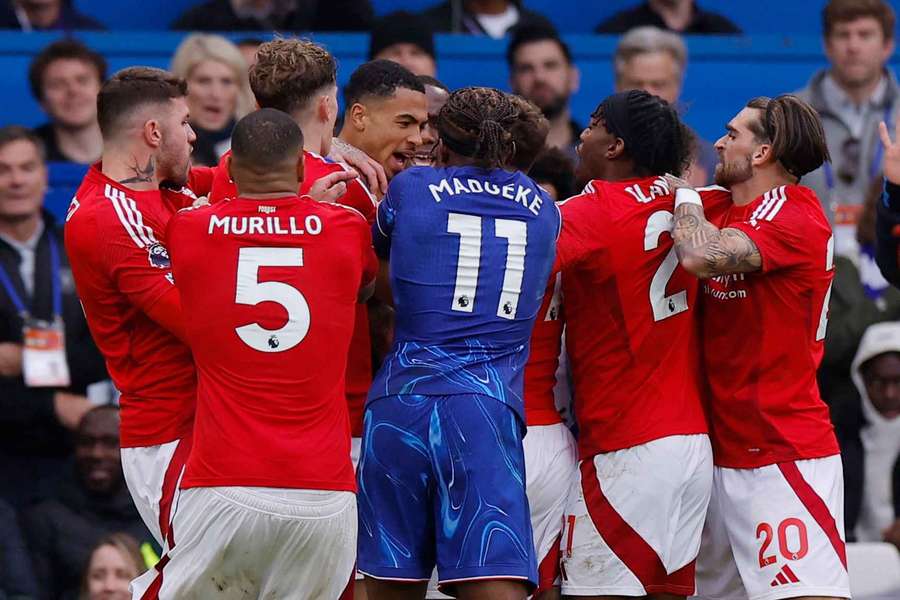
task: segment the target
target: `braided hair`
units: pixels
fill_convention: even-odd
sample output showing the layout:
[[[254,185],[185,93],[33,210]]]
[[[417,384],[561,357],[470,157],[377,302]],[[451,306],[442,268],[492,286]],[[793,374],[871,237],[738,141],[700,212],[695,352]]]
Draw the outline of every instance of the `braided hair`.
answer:
[[[472,159],[473,164],[488,168],[501,168],[514,152],[514,141],[510,131],[519,117],[519,110],[509,99],[506,94],[494,88],[480,87],[468,87],[452,92],[439,114],[437,125],[443,144],[450,150],[464,157]]]

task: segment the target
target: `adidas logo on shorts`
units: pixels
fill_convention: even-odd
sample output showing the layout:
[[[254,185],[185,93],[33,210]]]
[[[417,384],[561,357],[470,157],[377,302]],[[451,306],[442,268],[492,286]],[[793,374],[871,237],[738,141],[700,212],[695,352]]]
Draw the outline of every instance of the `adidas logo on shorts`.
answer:
[[[794,583],[800,583],[798,578],[789,565],[784,565],[774,579],[771,581],[770,586],[773,587]]]

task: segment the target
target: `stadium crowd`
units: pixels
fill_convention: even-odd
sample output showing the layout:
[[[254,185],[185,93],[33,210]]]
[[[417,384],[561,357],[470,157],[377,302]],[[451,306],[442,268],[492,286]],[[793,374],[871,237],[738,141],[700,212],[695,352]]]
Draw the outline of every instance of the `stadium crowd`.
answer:
[[[166,71],[136,66],[111,73],[104,56],[79,40],[79,31],[105,28],[66,0],[6,0],[0,4],[0,29],[66,31],[32,60],[24,77],[47,122],[31,130],[7,113],[0,128],[0,600],[216,597],[230,585],[246,587],[248,598],[468,598],[628,597],[737,599],[850,598],[845,542],[900,544],[900,86],[889,64],[895,49],[895,12],[885,0],[829,0],[821,10],[826,66],[802,89],[736,106],[720,140],[705,140],[682,123],[681,93],[689,58],[683,35],[741,35],[739,24],[690,0],[647,0],[596,24],[597,34],[615,35],[614,92],[581,124],[570,103],[586,74],[549,20],[516,0],[454,0],[376,17],[369,0],[212,0],[197,3],[170,25],[185,34]],[[450,88],[439,80],[438,31],[505,38],[510,89]],[[326,48],[289,32],[368,31],[368,59],[338,91],[335,59]],[[91,165],[61,224],[44,206],[50,164]],[[775,299],[749,311],[726,302],[748,292]],[[472,551],[468,527],[505,539]],[[452,258],[435,248],[448,236],[455,244]],[[433,295],[449,281],[447,308]],[[719,396],[746,402],[717,410]],[[746,338],[708,335],[735,329]],[[779,510],[759,510],[760,496]],[[461,472],[465,495],[453,495]]]

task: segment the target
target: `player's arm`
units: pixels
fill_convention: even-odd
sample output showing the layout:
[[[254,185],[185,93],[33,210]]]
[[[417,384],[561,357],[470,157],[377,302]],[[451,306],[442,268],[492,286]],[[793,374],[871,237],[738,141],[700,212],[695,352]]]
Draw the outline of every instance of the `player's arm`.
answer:
[[[754,272],[762,269],[762,260],[760,252],[754,241],[745,232],[735,228],[719,228],[707,221],[699,194],[686,182],[667,174],[666,179],[671,189],[676,190],[676,196],[673,237],[676,253],[683,268],[701,278],[707,278],[722,274]]]
[[[393,308],[393,299],[389,277],[389,266],[391,243],[391,237],[396,216],[396,200],[388,193],[378,207],[375,221],[372,227],[372,239],[375,252],[379,260],[376,281],[375,298]]]
[[[900,287],[900,121],[898,119],[895,130],[895,143],[889,136],[887,125],[883,122],[879,124],[879,131],[884,150],[883,169],[885,176],[885,187],[883,196],[877,204],[876,232],[877,236],[876,251],[876,261],[884,277],[896,287]]]

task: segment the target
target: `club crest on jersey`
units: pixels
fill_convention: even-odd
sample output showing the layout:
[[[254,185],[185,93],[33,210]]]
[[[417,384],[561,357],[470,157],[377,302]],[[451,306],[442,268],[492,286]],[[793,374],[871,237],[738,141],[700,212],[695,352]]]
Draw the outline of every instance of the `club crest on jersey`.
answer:
[[[150,265],[156,268],[165,269],[169,269],[171,266],[167,249],[160,243],[157,242],[148,247],[148,257]]]

